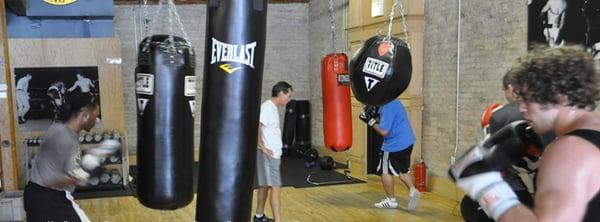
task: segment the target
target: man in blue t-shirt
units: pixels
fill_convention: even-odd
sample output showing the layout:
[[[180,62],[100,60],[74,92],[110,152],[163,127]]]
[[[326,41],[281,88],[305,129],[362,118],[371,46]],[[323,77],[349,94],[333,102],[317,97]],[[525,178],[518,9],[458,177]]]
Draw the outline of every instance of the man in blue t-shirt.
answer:
[[[399,100],[393,100],[378,109],[374,107],[366,106],[359,118],[365,122],[383,137],[383,143],[381,148],[379,164],[377,170],[381,177],[386,197],[381,201],[373,205],[378,208],[398,208],[398,203],[394,195],[394,185],[393,176],[398,176],[410,191],[407,207],[408,210],[415,210],[418,204],[420,193],[415,187],[412,177],[409,175],[410,161],[413,145],[415,141],[415,137],[406,112],[405,108]]]

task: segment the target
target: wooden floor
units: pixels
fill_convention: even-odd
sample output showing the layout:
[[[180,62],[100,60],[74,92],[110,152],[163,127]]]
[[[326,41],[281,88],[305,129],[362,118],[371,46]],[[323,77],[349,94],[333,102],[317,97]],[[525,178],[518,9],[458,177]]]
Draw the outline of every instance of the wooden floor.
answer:
[[[356,221],[375,221],[379,222],[390,221],[401,221],[405,222],[412,221],[461,221],[459,206],[457,202],[431,193],[422,193],[420,205],[415,212],[406,212],[407,193],[404,187],[396,185],[396,195],[402,208],[397,209],[377,209],[373,207],[373,203],[380,200],[384,195],[380,182],[372,179],[367,179],[368,183],[347,185],[328,186],[309,188],[299,188],[287,187],[282,189],[282,213],[284,221],[293,222],[333,221],[337,222]],[[122,197],[75,200],[93,221],[194,221],[195,215],[195,199],[191,204],[184,208],[172,211],[162,211],[146,208],[139,203],[135,197]],[[272,216],[268,203],[266,215]],[[256,204],[254,199],[252,209],[254,213]]]

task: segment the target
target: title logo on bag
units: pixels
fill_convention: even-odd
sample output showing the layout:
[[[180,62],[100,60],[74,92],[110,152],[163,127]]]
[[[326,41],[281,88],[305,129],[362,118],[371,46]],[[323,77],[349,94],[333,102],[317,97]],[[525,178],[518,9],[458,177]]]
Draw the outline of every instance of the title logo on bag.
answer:
[[[383,79],[388,68],[389,64],[380,60],[368,57],[367,58],[364,64],[362,71],[376,76]]]
[[[379,83],[379,79],[378,81],[377,79],[365,76],[364,78],[365,80],[365,86],[367,90],[367,92],[370,92],[373,88],[375,85]]]
[[[211,60],[210,65],[219,62],[228,62],[239,63],[254,68],[254,58],[256,45],[256,42],[252,42],[247,44],[231,44],[220,41],[212,37],[212,47]],[[229,73],[232,73],[242,68],[240,67],[232,67],[231,64],[225,64],[220,66],[220,68]]]
[[[42,0],[45,2],[52,5],[65,5],[73,3],[77,1],[78,0]]]

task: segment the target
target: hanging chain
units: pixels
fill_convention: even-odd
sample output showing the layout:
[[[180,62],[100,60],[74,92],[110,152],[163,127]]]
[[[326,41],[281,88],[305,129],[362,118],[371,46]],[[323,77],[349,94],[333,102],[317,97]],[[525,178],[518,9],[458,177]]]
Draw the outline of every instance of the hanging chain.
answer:
[[[184,28],[184,26],[177,11],[176,6],[173,0],[169,0],[170,11],[171,9],[177,23],[176,23],[180,31],[182,32],[184,39],[188,45],[189,46],[191,47],[192,46],[190,41],[187,39],[189,39],[187,33]],[[171,25],[172,27],[172,24]]]
[[[174,46],[173,29],[174,24],[176,24],[180,32],[182,32],[184,40],[188,46],[192,46],[189,40],[187,33],[184,28],[183,24],[177,11],[176,6],[173,0],[159,0],[157,9],[156,9],[155,13],[149,23],[151,23],[150,27],[150,31],[147,31],[146,35],[153,33],[156,26],[158,16],[161,13],[162,7],[165,1],[168,7],[168,26],[169,30],[168,30],[170,34],[168,40],[171,44],[170,47],[174,48]],[[145,14],[147,13],[147,9],[143,9],[146,11]],[[144,0],[146,5],[147,0]],[[172,19],[175,18],[175,21]],[[147,15],[144,16],[147,17]],[[147,40],[150,41],[150,39]]]
[[[388,24],[388,33],[386,39],[387,42],[390,42],[392,36],[391,32],[392,32],[393,19],[395,14],[396,6],[400,4],[400,11],[401,19],[403,23],[403,29],[405,36],[405,41],[407,45],[407,46],[410,50],[410,45],[409,40],[407,27],[406,16],[405,16],[403,4],[398,0],[394,0],[394,2],[391,11]]]
[[[330,25],[331,33],[330,37],[331,43],[331,48],[332,52],[336,53],[336,47],[335,43],[336,39],[336,35],[335,18],[333,0],[329,0],[329,11]]]
[[[151,23],[150,27],[150,31],[146,34],[148,35],[152,34],[154,31],[155,26],[157,22],[158,15],[159,15],[162,9],[162,5],[164,0],[159,0],[157,9],[156,10],[150,22]],[[149,37],[148,40],[149,41],[150,41]]]
[[[171,6],[171,4],[173,0],[167,0],[168,6],[168,30],[169,34],[168,36],[169,48],[171,51],[175,51],[175,42],[173,34],[173,10]]]
[[[407,21],[404,9],[402,2],[400,2],[400,9],[401,19],[403,23],[403,29],[405,36],[405,41],[407,45],[408,49],[412,48],[410,47],[409,38],[409,34],[407,28]]]
[[[394,0],[393,6],[392,6],[389,18],[388,25],[388,31],[386,39],[387,42],[390,42],[392,33],[391,35],[393,20],[395,13],[396,7],[398,3],[399,0]]]
[[[142,5],[143,14],[142,23],[143,27],[142,34],[142,38],[145,38],[149,33],[149,23],[151,22],[148,17],[148,0],[143,0],[143,7]]]

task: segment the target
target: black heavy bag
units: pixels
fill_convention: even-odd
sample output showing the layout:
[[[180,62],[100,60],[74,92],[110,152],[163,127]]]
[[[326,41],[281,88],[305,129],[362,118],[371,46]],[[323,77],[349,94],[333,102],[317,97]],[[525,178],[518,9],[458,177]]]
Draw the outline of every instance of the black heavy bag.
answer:
[[[290,153],[293,148],[295,136],[296,120],[296,100],[290,100],[286,106],[286,111],[284,116],[284,120],[282,136],[282,144],[283,142],[282,152],[285,156]]]
[[[296,146],[297,151],[303,154],[300,156],[304,156],[304,152],[311,148],[311,137],[310,114],[310,104],[308,100],[298,100],[296,103],[297,116],[296,125],[296,140],[295,138]]]
[[[175,209],[185,206],[193,200],[193,147],[195,79],[195,56],[192,48],[181,37],[170,37],[166,35],[154,35],[143,40],[139,45],[138,62],[136,69],[136,90],[138,114],[138,138],[137,155],[138,177],[137,192],[138,200],[145,206],[156,209]]]
[[[390,42],[386,41],[386,36],[374,36],[366,41],[363,46],[356,52],[349,65],[349,73],[353,92],[357,100],[364,104],[377,106],[385,104],[394,99],[404,92],[410,83],[412,67],[411,62],[411,55],[406,43],[396,38],[391,38]]]
[[[196,221],[246,221],[250,218],[256,162],[257,143],[262,84],[266,28],[267,0],[209,0],[207,6],[207,16],[201,125],[199,178],[197,196]]]

